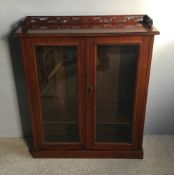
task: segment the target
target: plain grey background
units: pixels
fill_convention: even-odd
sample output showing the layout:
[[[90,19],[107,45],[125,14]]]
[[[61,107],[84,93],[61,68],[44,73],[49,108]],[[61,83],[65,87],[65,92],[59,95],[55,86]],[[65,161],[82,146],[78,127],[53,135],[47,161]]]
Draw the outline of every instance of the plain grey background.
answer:
[[[174,27],[173,18],[174,14],[172,1],[168,0],[150,1],[152,0],[124,0],[120,1],[110,0],[75,0],[71,1],[65,0],[54,0],[50,1],[46,0],[32,0],[28,1],[20,0],[0,0],[0,137],[18,137],[31,135],[31,128],[28,113],[28,108],[26,96],[26,92],[24,80],[23,71],[17,44],[9,44],[9,34],[19,20],[28,15],[105,15],[128,14],[148,14],[153,18],[155,26],[160,30],[161,34],[160,36],[156,36],[155,39],[153,54],[147,104],[146,112],[145,131],[146,134],[170,134],[174,133],[174,52]]]

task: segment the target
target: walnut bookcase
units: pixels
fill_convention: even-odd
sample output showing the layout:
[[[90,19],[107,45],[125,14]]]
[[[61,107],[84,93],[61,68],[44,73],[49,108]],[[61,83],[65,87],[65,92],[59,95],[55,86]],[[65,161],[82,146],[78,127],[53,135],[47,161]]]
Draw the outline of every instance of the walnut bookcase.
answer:
[[[153,27],[153,20],[146,15],[121,15],[119,16],[29,16],[25,18],[20,27],[16,30],[15,35],[19,37],[21,42],[26,80],[32,125],[33,137],[33,148],[32,152],[33,157],[61,157],[124,158],[143,158],[142,142],[146,101],[151,60],[154,36],[160,33]]]

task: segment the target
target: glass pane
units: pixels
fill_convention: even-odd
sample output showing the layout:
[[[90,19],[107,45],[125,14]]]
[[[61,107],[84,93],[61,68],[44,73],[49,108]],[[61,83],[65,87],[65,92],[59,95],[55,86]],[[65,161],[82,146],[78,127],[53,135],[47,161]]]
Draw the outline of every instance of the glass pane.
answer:
[[[45,142],[75,142],[79,141],[78,119],[77,114],[77,88],[76,71],[77,49],[76,47],[68,46],[36,46],[36,55],[38,71],[39,82],[40,88],[40,97],[43,120],[44,136]]]
[[[132,121],[133,115],[134,92],[135,86],[136,73],[136,69],[138,54],[139,49],[137,45],[99,45],[97,48],[97,58],[96,89],[96,142],[131,142]]]

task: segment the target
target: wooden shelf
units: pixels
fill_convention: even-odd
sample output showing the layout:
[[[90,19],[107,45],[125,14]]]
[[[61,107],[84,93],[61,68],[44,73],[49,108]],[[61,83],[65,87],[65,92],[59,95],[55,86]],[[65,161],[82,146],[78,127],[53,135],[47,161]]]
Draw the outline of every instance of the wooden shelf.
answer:
[[[98,125],[131,125],[132,123],[131,122],[129,123],[121,122],[123,123],[117,122],[103,122],[99,123],[95,123]]]
[[[55,122],[57,121],[44,121],[44,124],[55,125],[53,124],[62,125],[69,125],[73,124],[74,125],[78,124],[78,123],[74,121],[75,122],[71,121],[73,122],[69,121],[71,122],[66,121],[62,122],[63,121],[58,122],[60,121]]]
[[[55,135],[51,134],[46,134],[45,137],[45,141],[48,143],[52,143],[53,141],[53,143],[68,142],[73,142],[71,141],[75,142],[78,142],[79,140],[77,135],[67,135],[53,134]]]

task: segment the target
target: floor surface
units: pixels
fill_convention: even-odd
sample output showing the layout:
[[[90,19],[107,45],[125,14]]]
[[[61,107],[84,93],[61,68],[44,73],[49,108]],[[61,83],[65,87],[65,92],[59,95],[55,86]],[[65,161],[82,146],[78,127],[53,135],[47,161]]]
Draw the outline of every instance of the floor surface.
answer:
[[[0,175],[174,175],[174,135],[164,135],[162,136],[158,135],[148,136],[150,135],[144,137],[144,160],[128,159],[33,159],[28,151],[28,147],[22,138],[0,138]]]

